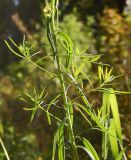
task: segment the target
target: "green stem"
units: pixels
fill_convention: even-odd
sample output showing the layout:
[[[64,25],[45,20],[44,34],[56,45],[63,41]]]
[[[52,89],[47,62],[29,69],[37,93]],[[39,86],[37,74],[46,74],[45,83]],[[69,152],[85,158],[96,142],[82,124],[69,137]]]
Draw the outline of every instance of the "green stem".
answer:
[[[102,155],[104,159],[105,160],[107,159],[108,151],[108,145],[109,141],[108,143],[108,137],[107,133],[103,133],[102,144],[102,149],[103,153],[102,151],[103,154]],[[107,128],[108,127],[107,124],[107,120],[105,123],[105,127]]]
[[[71,145],[72,147],[74,160],[79,160],[77,149],[75,141],[75,139],[72,126],[71,121],[70,113],[69,110],[68,103],[67,99],[65,86],[64,82],[63,73],[62,75],[60,64],[58,55],[56,53],[56,59],[58,71],[59,77],[60,82],[63,94],[62,93],[63,97],[64,105],[66,110],[67,120],[68,127],[69,131],[69,135],[71,140]]]
[[[58,77],[60,81],[62,92],[63,94],[62,95],[65,109],[67,118],[67,125],[69,132],[69,138],[71,142],[72,152],[73,150],[73,156],[74,160],[79,160],[77,149],[75,141],[75,137],[73,131],[71,120],[70,113],[69,109],[68,102],[66,94],[66,91],[64,79],[62,72],[60,63],[59,56],[57,48],[56,34],[55,25],[54,19],[55,21],[55,5],[56,5],[54,0],[52,0],[51,3],[52,14],[51,15],[47,17],[47,24],[46,22],[47,28],[47,37],[52,49],[54,57],[54,61],[55,61],[57,65]],[[58,10],[57,11],[58,13]]]
[[[54,23],[51,23],[49,19],[49,22],[47,19],[47,36],[51,46],[54,56],[54,60],[55,60],[57,65],[58,75],[60,82],[61,86],[64,105],[66,111],[67,121],[68,128],[69,132],[69,137],[71,141],[71,145],[73,153],[73,156],[74,160],[79,160],[77,149],[75,141],[75,137],[74,135],[72,126],[71,121],[70,113],[68,104],[68,100],[67,99],[65,85],[63,75],[61,69],[60,61],[59,59],[59,55],[57,49],[57,44],[56,39],[55,28]]]

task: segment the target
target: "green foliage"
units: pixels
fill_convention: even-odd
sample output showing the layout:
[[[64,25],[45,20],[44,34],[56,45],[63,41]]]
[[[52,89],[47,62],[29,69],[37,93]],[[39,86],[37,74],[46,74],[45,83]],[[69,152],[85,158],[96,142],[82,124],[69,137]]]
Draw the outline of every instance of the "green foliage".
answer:
[[[33,108],[24,108],[24,110],[31,110],[32,112],[30,122],[30,124],[33,120],[36,112],[39,108],[40,104],[44,103],[44,99],[46,98],[46,94],[44,97],[44,89],[39,95],[37,92],[34,86],[34,94],[32,97],[29,93],[25,93],[25,97],[26,96],[28,100],[26,100],[22,98],[21,99],[28,103],[30,100],[32,107]]]
[[[76,15],[75,13],[75,12],[71,14],[65,16],[62,22],[61,22],[59,27],[66,33],[69,34],[75,45],[76,43],[80,49],[81,50],[83,50],[83,48],[87,48],[90,50],[88,51],[95,49],[93,48],[95,41],[95,40],[93,36],[94,30],[92,26],[93,26],[95,22],[93,17],[87,17],[87,21],[86,25],[83,25],[81,21],[79,19],[78,20]],[[70,22],[69,20],[70,18]]]
[[[46,23],[48,44],[50,44],[50,50],[51,54],[43,55],[38,56],[38,53],[42,53],[40,51],[36,52],[32,51],[33,46],[28,45],[24,36],[22,44],[18,45],[14,42],[12,38],[9,38],[9,42],[5,40],[7,47],[17,56],[23,59],[24,61],[33,65],[48,75],[48,83],[45,88],[49,88],[50,82],[55,82],[59,83],[58,94],[53,97],[48,104],[46,89],[37,91],[34,86],[33,93],[26,92],[22,100],[30,107],[24,107],[24,110],[31,111],[31,115],[30,124],[33,121],[39,109],[46,113],[48,124],[53,125],[54,121],[58,128],[54,135],[53,149],[52,156],[52,160],[58,159],[63,160],[69,156],[75,160],[79,160],[81,157],[79,153],[79,149],[83,149],[87,153],[91,159],[96,160],[100,160],[101,154],[97,154],[97,152],[91,143],[84,137],[79,137],[80,141],[76,142],[78,137],[74,127],[76,110],[81,114],[82,118],[92,126],[95,124],[96,129],[102,132],[103,136],[102,140],[102,158],[107,159],[110,155],[110,151],[113,160],[122,158],[126,158],[123,147],[122,140],[121,126],[120,121],[118,107],[116,98],[115,93],[125,93],[120,91],[116,91],[107,86],[116,78],[112,73],[113,68],[109,68],[109,65],[103,64],[100,62],[101,54],[87,53],[87,49],[82,50],[81,48],[88,48],[87,43],[93,46],[89,51],[94,49],[94,43],[93,34],[90,29],[94,22],[94,19],[91,17],[88,18],[87,23],[88,28],[87,30],[83,27],[81,23],[77,21],[76,17],[73,15],[69,15],[65,17],[64,22],[59,25],[58,17],[59,13],[58,6],[57,7],[58,1],[56,0],[51,0],[50,4],[46,0],[46,5],[43,10],[45,17]],[[84,80],[87,80],[92,88],[89,92],[98,91],[103,92],[103,104],[98,113],[97,114],[83,88],[84,84]],[[94,87],[89,77],[90,68],[93,64],[98,64],[98,86]],[[63,109],[63,114],[59,115],[57,111],[54,115],[51,109],[55,109],[59,107]],[[45,59],[49,59],[48,60],[53,68],[49,69],[48,66],[47,70],[43,64]],[[73,99],[69,90],[72,86],[76,91]],[[80,32],[84,28],[84,30],[81,35],[73,33],[76,32]],[[83,39],[84,32],[86,32],[88,38]],[[60,107],[56,104],[61,100]],[[72,35],[72,39],[68,34],[69,31]],[[73,19],[67,23],[69,18]],[[74,32],[70,30],[74,28]],[[11,47],[13,43],[14,47]],[[78,24],[78,28],[76,27]]]
[[[113,89],[110,89],[110,92],[104,93],[103,94],[103,102],[101,114],[102,116],[102,121],[105,127],[108,127],[109,125],[109,134],[105,133],[107,132],[103,133],[102,150],[103,148],[102,154],[103,152],[103,158],[106,159],[108,158],[109,149],[110,151],[111,149],[112,155],[114,158],[115,159],[120,156],[122,157],[121,153],[122,155],[122,152],[124,156],[124,152],[120,151],[120,154],[119,152],[119,148],[122,148],[123,150],[122,144],[123,146],[122,137],[122,132],[121,127],[119,114],[117,102],[115,94]],[[110,148],[109,146],[110,143]]]
[[[117,140],[116,137],[117,137],[117,134],[116,134],[115,124],[114,124],[114,121],[111,119],[111,122],[110,122],[110,128],[109,128],[109,131],[111,135],[109,136],[109,139],[110,139],[111,152],[112,151],[112,154],[115,160],[118,155],[118,143],[117,143]],[[112,135],[114,135],[112,136]],[[113,136],[115,136],[113,137]]]
[[[85,149],[90,156],[92,160],[100,160],[99,155],[98,157],[97,153],[94,148],[88,140],[84,138],[82,138],[82,141],[85,147]]]

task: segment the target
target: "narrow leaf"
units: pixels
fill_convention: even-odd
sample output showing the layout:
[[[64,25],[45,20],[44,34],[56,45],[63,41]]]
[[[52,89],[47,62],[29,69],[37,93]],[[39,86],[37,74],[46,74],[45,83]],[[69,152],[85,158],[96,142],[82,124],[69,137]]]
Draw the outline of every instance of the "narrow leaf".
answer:
[[[58,94],[49,104],[47,108],[47,112],[46,113],[49,125],[51,125],[51,120],[49,112],[49,110],[52,104],[54,104],[54,103],[61,95],[62,94]]]
[[[63,121],[62,123],[58,129],[57,133],[58,147],[58,159],[61,160],[65,160],[65,156],[64,147],[64,127],[65,123]]]
[[[15,55],[19,57],[24,58],[24,57],[19,54],[12,49],[12,48],[6,40],[4,40],[7,46],[11,52],[15,54]]]
[[[118,106],[117,101],[114,91],[113,90],[112,88],[111,91],[113,93],[114,93],[114,94],[112,94],[110,94],[110,103],[113,116],[114,122],[116,129],[117,134],[119,139],[120,139],[120,140],[122,144],[122,135],[121,126],[119,114]]]
[[[122,160],[123,154],[124,154],[126,149],[123,149],[118,155],[116,159],[117,160]]]
[[[87,150],[89,150],[95,160],[100,160],[100,159],[96,151],[92,145],[86,138],[82,138],[82,141]]]
[[[55,132],[54,136],[53,147],[52,156],[52,160],[55,160],[56,147],[57,143],[57,137]]]
[[[76,147],[79,148],[83,150],[88,154],[91,159],[92,160],[96,160],[92,154],[91,151],[86,148],[87,147],[81,146],[80,145]]]
[[[111,134],[112,135],[109,135],[111,149],[113,157],[116,159],[116,158],[118,155],[118,142],[116,137],[117,137],[116,133],[116,129],[115,124],[113,119],[111,119],[109,131]]]

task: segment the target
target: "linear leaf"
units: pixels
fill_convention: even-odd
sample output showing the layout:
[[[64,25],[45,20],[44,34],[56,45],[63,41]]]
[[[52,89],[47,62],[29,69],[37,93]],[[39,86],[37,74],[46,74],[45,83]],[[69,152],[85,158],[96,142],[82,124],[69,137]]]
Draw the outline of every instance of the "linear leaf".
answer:
[[[15,43],[11,37],[9,37],[10,40],[15,47],[19,49],[19,46]]]
[[[118,155],[118,142],[116,137],[117,137],[115,124],[113,119],[111,119],[109,131],[111,134],[111,135],[109,135],[111,149],[113,157],[116,159],[116,158]],[[114,136],[111,136],[112,134]]]
[[[96,160],[92,154],[91,151],[86,148],[87,147],[81,146],[80,145],[76,147],[79,148],[83,150],[88,154],[91,159],[92,160]]]
[[[63,46],[67,51],[66,65],[66,67],[68,67],[70,63],[72,55],[73,49],[73,43],[71,39],[66,33],[62,32],[58,32],[57,34]]]
[[[77,102],[77,106],[78,106],[90,116],[98,126],[102,131],[103,132],[110,133],[108,131],[99,120],[97,116],[95,115],[90,111],[82,105],[78,103]]]
[[[58,147],[58,159],[61,160],[65,160],[65,154],[64,151],[65,153],[64,148],[64,128],[65,124],[66,123],[62,122],[57,131],[57,135]]]
[[[101,55],[96,55],[88,62],[95,62],[101,58]]]
[[[113,116],[114,122],[116,129],[117,134],[119,139],[120,139],[120,140],[122,144],[122,136],[121,125],[120,120],[118,107],[117,100],[113,89],[111,89],[111,92],[114,93],[114,94],[110,94],[110,104]]]
[[[126,149],[123,149],[118,155],[116,159],[117,160],[122,160],[123,154],[124,154]]]
[[[59,94],[54,98],[53,99],[49,104],[47,108],[47,112],[46,113],[49,125],[51,125],[51,120],[49,112],[49,110],[52,104],[54,104],[54,102],[62,95],[60,94]]]
[[[4,40],[7,46],[11,52],[15,54],[15,55],[19,57],[24,58],[23,56],[14,51],[7,41],[5,40]]]
[[[87,150],[89,150],[92,155],[93,156],[95,160],[100,160],[100,159],[96,151],[92,145],[86,138],[82,137],[82,139],[83,143]]]
[[[78,106],[77,109],[85,120],[92,126],[91,122],[90,122],[86,116],[81,110]]]
[[[98,74],[100,82],[102,82],[103,78],[104,78],[103,67],[102,66],[98,66]]]
[[[53,147],[52,156],[52,160],[55,160],[56,147],[57,143],[57,137],[55,132],[54,136]]]

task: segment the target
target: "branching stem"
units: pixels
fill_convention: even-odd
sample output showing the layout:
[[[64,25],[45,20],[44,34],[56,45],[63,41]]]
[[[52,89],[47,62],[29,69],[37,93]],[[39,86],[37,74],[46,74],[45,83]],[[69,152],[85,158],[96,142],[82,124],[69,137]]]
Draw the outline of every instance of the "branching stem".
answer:
[[[54,23],[52,23],[48,18],[47,21],[47,36],[51,46],[54,56],[54,61],[56,62],[57,66],[58,73],[58,77],[60,81],[62,93],[63,101],[66,113],[67,121],[68,128],[69,132],[69,136],[71,143],[72,150],[73,152],[73,156],[74,160],[79,160],[77,149],[75,141],[75,137],[73,131],[72,125],[71,123],[71,119],[70,115],[69,106],[66,94],[66,89],[64,79],[61,68],[59,56],[57,48],[56,34],[55,29]]]

